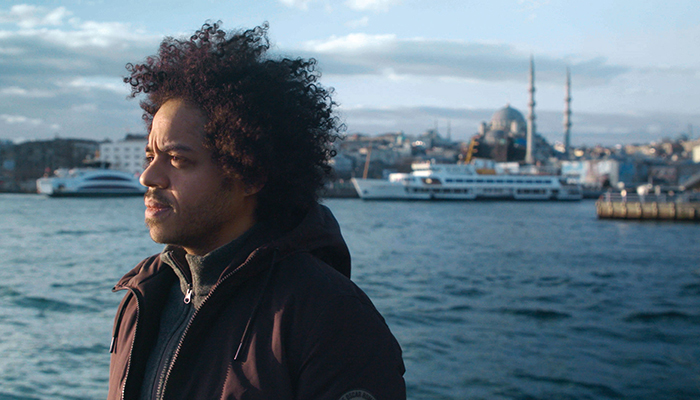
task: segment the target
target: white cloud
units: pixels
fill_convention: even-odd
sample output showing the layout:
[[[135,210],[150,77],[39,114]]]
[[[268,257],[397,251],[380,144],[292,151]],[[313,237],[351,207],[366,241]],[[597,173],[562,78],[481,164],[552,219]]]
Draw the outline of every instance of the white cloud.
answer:
[[[371,35],[359,33],[349,35],[342,37],[333,37],[324,41],[310,41],[305,44],[304,48],[307,50],[322,53],[329,53],[327,54],[338,53],[367,52],[382,50],[398,42],[397,36],[392,34],[376,35]]]
[[[20,115],[16,115],[0,114],[0,121],[4,121],[5,123],[13,125],[17,124],[21,124],[35,126],[41,125],[43,121],[41,119],[31,118],[24,116]]]
[[[550,4],[550,0],[518,0],[518,3],[524,7],[518,11],[524,12],[528,12],[528,20],[535,20],[537,16],[536,10]]]
[[[125,95],[129,93],[128,87],[123,83],[113,77],[104,77],[94,76],[92,77],[84,77],[76,78],[64,84],[59,84],[59,86],[82,90],[100,90],[113,92]]]
[[[345,25],[353,29],[361,27],[365,27],[368,25],[369,21],[369,17],[365,16],[361,18],[356,20],[348,21]]]
[[[298,8],[304,10],[308,9],[308,5],[314,1],[315,0],[279,0],[281,3],[289,7],[296,8]]]
[[[78,113],[91,112],[95,112],[99,109],[98,108],[97,104],[91,103],[86,103],[88,104],[72,105],[71,110]]]
[[[0,54],[3,65],[0,77],[0,87],[19,87],[28,91],[23,93],[15,89],[11,90],[9,94],[22,95],[39,94],[55,81],[63,81],[78,76],[108,76],[117,83],[121,75],[126,73],[124,66],[127,62],[138,62],[156,49],[161,36],[150,36],[123,23],[100,23],[92,21],[82,21],[74,17],[68,23],[57,27],[41,26],[0,31]],[[7,19],[10,12],[0,10],[1,18]],[[48,21],[57,21],[61,19],[48,13]],[[29,7],[29,11],[36,9]]]
[[[124,65],[129,62],[139,63],[156,51],[163,36],[148,34],[127,23],[93,21],[80,19],[64,8],[46,8],[35,6],[9,7],[3,2],[0,8],[0,123],[5,128],[0,131],[0,138],[14,138],[27,135],[34,137],[51,137],[58,129],[82,137],[111,137],[125,124],[124,115],[135,114],[134,130],[141,128],[138,103],[125,101],[130,89],[122,82],[122,77],[128,73]]]
[[[54,97],[56,94],[46,90],[36,89],[26,89],[21,87],[15,86],[11,86],[0,89],[0,95],[4,96],[13,97],[36,98],[45,98]]]
[[[70,49],[89,48],[87,47],[107,49],[111,51],[125,49],[152,38],[144,37],[143,32],[135,31],[127,24],[119,23],[101,23],[90,21],[84,22],[74,22],[70,29],[51,29],[47,28],[31,29],[25,29],[15,33],[14,37],[49,43]]]
[[[20,48],[16,47],[0,47],[0,55],[10,56],[14,57],[22,55],[24,52],[24,50]],[[0,40],[4,39],[3,38],[2,32],[0,32]]]
[[[347,6],[354,10],[361,11],[387,11],[393,6],[400,4],[403,0],[347,0],[346,3]]]
[[[323,41],[309,41],[302,47],[308,55],[319,60],[319,66],[325,74],[352,75],[378,75],[393,79],[408,76],[422,76],[426,77],[484,81],[519,81],[528,71],[530,54],[508,44],[471,42],[462,40],[438,40],[418,38],[402,39],[390,34],[380,35],[372,35],[358,33],[340,37],[332,37]],[[535,55],[537,81],[541,83],[554,82],[559,85],[567,66],[571,67],[579,86],[601,85],[628,71],[627,67],[609,64],[605,58],[581,59],[574,62],[567,58],[555,58],[543,55]]]
[[[59,7],[53,10],[43,7],[35,6],[27,4],[19,4],[11,7],[9,11],[0,11],[0,23],[13,23],[22,28],[28,29],[40,26],[58,26],[63,25],[63,20],[72,14],[63,7]]]

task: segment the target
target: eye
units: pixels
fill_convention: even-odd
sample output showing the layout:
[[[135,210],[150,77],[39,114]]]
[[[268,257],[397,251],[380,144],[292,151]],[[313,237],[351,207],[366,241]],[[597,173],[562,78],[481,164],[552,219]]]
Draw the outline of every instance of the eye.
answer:
[[[186,166],[189,162],[189,160],[183,157],[176,155],[170,155],[170,160],[172,165],[176,167],[182,167]]]
[[[144,158],[143,163],[143,165],[144,169],[149,166],[152,162],[154,158],[153,156],[148,155]]]

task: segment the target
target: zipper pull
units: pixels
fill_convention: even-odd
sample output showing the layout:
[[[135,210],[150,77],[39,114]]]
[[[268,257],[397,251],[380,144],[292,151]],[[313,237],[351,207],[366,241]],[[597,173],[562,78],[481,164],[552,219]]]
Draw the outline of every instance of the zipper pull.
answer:
[[[184,302],[185,304],[189,304],[191,301],[191,297],[193,292],[192,290],[192,286],[188,284],[188,288],[184,298]]]

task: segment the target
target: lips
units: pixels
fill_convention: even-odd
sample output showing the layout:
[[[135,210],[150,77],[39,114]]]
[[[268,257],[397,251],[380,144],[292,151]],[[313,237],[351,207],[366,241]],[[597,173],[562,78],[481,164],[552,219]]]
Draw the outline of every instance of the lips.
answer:
[[[145,196],[145,207],[146,205],[145,218],[148,219],[155,219],[164,217],[167,214],[172,211],[172,206],[165,202],[152,196]]]

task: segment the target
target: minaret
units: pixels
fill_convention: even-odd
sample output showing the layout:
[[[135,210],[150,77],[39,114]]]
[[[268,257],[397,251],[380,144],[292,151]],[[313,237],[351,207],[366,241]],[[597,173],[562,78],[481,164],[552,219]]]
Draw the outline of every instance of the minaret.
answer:
[[[564,145],[565,155],[570,156],[570,132],[572,124],[571,121],[571,86],[570,71],[568,67],[567,68],[566,85],[565,90],[566,94],[565,101],[564,120],[563,124],[564,128]]]
[[[536,103],[534,99],[535,90],[534,83],[535,79],[534,72],[534,61],[533,56],[531,56],[530,63],[530,83],[529,87],[530,99],[528,104],[529,110],[527,121],[527,138],[525,162],[527,164],[534,164],[533,152],[534,142],[534,135],[536,130],[535,119],[536,119],[534,109]]]

